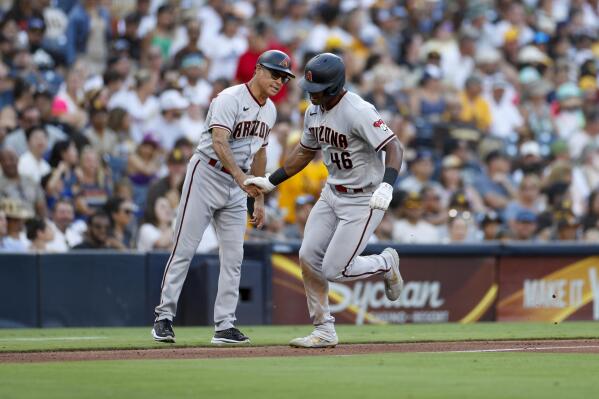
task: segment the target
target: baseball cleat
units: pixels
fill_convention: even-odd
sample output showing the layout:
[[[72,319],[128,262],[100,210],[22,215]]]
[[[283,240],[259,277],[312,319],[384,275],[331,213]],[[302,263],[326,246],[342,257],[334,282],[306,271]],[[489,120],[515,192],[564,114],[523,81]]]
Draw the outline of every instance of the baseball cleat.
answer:
[[[387,248],[382,252],[384,253],[386,252],[390,254],[393,260],[390,270],[384,274],[385,292],[386,296],[389,300],[393,301],[397,300],[400,296],[404,283],[401,275],[399,269],[400,260],[397,251],[391,248]]]
[[[338,339],[336,335],[329,337],[323,337],[315,331],[309,335],[305,337],[296,338],[290,341],[289,345],[292,347],[301,348],[334,348],[338,343]]]
[[[165,319],[155,321],[154,326],[152,330],[152,336],[155,341],[159,342],[174,343],[175,341],[175,334],[172,328],[172,321]]]
[[[246,344],[250,344],[250,338],[246,336],[242,333],[236,328],[233,327],[228,329],[220,331],[216,331],[212,339],[211,338],[211,343],[217,345]]]

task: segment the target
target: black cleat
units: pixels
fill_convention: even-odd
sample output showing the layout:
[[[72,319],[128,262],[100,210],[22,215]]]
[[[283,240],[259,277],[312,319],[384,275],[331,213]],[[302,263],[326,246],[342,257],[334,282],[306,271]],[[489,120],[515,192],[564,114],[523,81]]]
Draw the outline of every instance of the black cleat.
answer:
[[[250,339],[242,333],[236,328],[233,327],[228,329],[220,331],[216,331],[211,341],[212,344],[222,345],[223,344],[250,344]]]
[[[155,321],[154,326],[152,330],[152,335],[155,341],[161,342],[174,343],[175,341],[175,335],[172,326],[172,321],[165,319]]]

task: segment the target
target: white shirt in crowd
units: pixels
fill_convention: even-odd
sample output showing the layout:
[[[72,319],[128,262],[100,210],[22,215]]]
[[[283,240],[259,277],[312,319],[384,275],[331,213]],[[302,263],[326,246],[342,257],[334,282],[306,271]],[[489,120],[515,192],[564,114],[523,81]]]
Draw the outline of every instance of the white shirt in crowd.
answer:
[[[212,60],[211,67],[208,77],[210,81],[215,81],[216,79],[223,78],[230,80],[234,79],[239,58],[248,48],[247,38],[239,33],[231,38],[221,33],[213,39],[210,49],[207,49],[207,56]]]
[[[52,241],[46,244],[46,250],[49,252],[54,252],[61,253],[66,252],[83,241],[83,236],[87,228],[86,224],[83,220],[78,220],[74,222],[68,227],[64,233],[51,221],[47,221],[54,234],[54,237]]]
[[[162,234],[161,230],[157,227],[149,223],[145,223],[140,227],[137,245],[137,250],[145,252],[154,250],[155,245]],[[199,246],[196,251],[196,253],[205,253],[212,252],[218,249],[218,242],[215,231],[212,225],[210,225],[205,231]]]
[[[489,104],[492,117],[492,121],[490,131],[493,136],[505,139],[516,133],[516,129],[522,127],[524,122],[523,118],[515,104],[505,95],[503,95],[500,101],[496,102],[493,96],[488,96],[487,100]]]
[[[440,242],[439,231],[431,224],[420,219],[416,224],[412,224],[405,219],[401,219],[394,222],[393,229],[393,240],[402,243],[410,243],[423,244],[427,243],[431,244]]]
[[[37,160],[31,152],[27,151],[19,158],[18,167],[18,171],[20,176],[26,176],[30,178],[39,184],[43,176],[50,173],[51,169],[50,165],[42,158],[41,160]]]
[[[144,134],[151,130],[151,128],[155,122],[155,118],[160,114],[160,105],[158,99],[154,96],[149,96],[143,104],[135,91],[117,92],[109,101],[108,106],[109,110],[119,107],[124,108],[129,114],[131,118],[131,136],[134,141],[138,143],[142,141]]]

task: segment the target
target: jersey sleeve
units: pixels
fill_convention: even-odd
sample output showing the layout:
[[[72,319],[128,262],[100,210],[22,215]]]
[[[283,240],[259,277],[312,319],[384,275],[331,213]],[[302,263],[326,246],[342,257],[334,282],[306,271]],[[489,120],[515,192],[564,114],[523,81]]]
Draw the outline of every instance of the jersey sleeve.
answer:
[[[302,134],[299,142],[300,146],[304,148],[312,151],[316,151],[320,150],[320,146],[314,133],[310,131],[308,127],[309,125],[309,112],[310,108],[309,106],[305,113],[304,120],[304,125]]]
[[[395,138],[395,134],[385,123],[374,107],[367,107],[355,113],[354,124],[355,133],[372,146],[377,153],[388,143]]]
[[[236,98],[230,95],[219,94],[213,101],[211,105],[211,118],[209,128],[210,129],[217,127],[226,130],[231,134],[233,133],[238,106]]]

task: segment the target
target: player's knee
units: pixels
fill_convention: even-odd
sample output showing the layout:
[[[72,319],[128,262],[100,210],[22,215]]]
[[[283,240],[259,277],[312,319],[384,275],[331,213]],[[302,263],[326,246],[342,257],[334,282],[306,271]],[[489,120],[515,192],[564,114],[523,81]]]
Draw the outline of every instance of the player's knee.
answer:
[[[306,267],[308,265],[312,265],[314,261],[314,256],[312,251],[304,246],[301,246],[299,252],[299,257],[300,263],[302,267]]]
[[[324,274],[326,279],[331,282],[336,281],[339,279],[340,274],[337,268],[329,266],[330,267],[325,267],[328,265],[323,265],[324,267]]]

